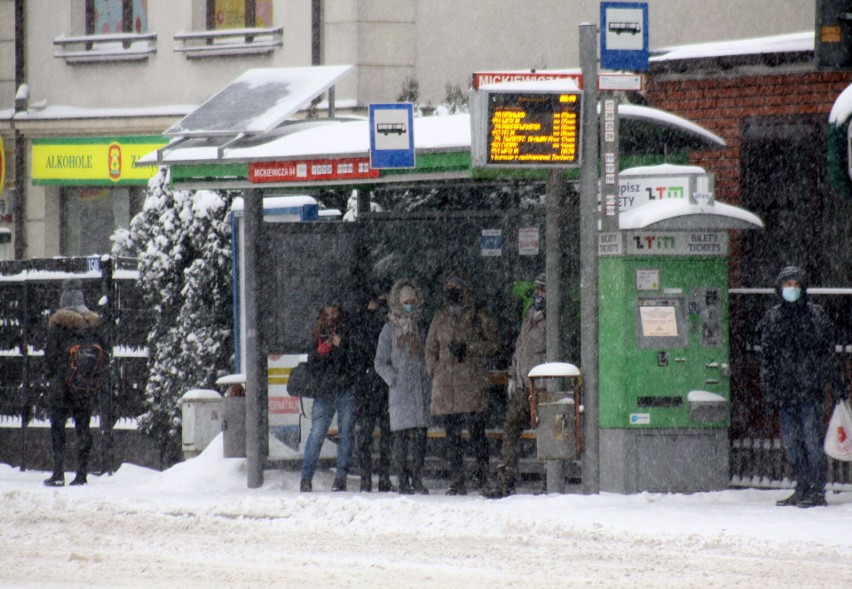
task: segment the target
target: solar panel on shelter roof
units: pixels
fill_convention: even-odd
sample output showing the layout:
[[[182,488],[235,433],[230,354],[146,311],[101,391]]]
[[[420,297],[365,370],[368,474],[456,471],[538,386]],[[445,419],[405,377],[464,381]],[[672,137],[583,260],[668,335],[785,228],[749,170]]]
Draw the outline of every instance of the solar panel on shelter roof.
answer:
[[[352,70],[352,65],[282,68],[262,68],[248,70],[165,132],[165,136],[205,136],[249,134],[264,134],[274,129],[297,111],[305,107]]]

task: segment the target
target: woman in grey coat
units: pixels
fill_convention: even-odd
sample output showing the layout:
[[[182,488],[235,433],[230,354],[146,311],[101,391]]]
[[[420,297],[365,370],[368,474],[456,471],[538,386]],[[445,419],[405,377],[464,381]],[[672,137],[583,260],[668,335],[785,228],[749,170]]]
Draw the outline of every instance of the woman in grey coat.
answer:
[[[424,356],[425,342],[425,330],[421,318],[422,296],[420,289],[414,281],[400,278],[393,286],[388,298],[389,311],[388,319],[380,334],[374,362],[375,370],[389,386],[389,404],[390,424],[397,446],[397,465],[400,493],[409,494],[414,493],[429,494],[421,479],[426,449],[426,436],[429,417],[431,383],[426,368]],[[411,456],[408,461],[409,449]]]

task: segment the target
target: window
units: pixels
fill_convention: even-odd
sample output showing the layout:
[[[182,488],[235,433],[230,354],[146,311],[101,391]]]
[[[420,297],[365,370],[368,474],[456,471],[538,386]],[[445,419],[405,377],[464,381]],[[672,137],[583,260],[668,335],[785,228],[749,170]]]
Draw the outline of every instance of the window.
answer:
[[[148,0],[86,0],[86,33],[90,35],[125,33],[146,33],[148,29]]]
[[[144,198],[144,187],[130,187],[110,188],[94,187],[64,188],[61,193],[62,211],[61,253],[67,256],[80,256],[110,253],[112,245],[110,238],[114,231],[120,227],[129,228],[131,218],[140,211]]]
[[[207,0],[207,30],[218,30],[248,28],[272,28],[272,0]]]
[[[85,16],[74,23],[79,26],[78,31],[85,25],[85,35],[63,35],[54,39],[54,44],[62,48],[53,57],[64,59],[69,64],[114,62],[121,61],[143,61],[156,52],[156,33],[148,33],[148,0],[85,0]],[[77,9],[84,7],[82,2]]]

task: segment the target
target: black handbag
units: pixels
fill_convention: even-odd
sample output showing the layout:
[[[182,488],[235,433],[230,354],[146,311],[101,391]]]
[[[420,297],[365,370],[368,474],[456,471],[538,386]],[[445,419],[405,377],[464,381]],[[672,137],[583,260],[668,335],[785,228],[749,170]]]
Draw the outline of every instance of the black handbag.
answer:
[[[287,391],[290,396],[295,396],[308,398],[312,398],[315,393],[314,379],[312,376],[307,362],[301,362],[292,368],[288,378],[287,387]]]

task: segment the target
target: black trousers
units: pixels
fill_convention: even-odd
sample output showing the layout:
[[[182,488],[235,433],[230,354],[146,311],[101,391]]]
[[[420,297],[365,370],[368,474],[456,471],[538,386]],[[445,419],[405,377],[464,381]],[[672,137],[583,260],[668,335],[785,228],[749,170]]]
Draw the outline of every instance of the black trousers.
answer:
[[[377,425],[380,433],[379,442],[379,458],[378,473],[380,477],[389,477],[392,447],[392,441],[390,427],[389,414],[385,411],[378,414],[370,413],[359,415],[358,420],[358,436],[357,441],[361,476],[368,478],[372,476],[372,454],[373,432]]]
[[[447,440],[447,461],[452,478],[463,478],[463,448],[462,429],[466,426],[470,436],[469,442],[477,464],[477,476],[483,477],[487,473],[489,458],[489,450],[486,435],[486,412],[471,412],[445,415],[443,419]]]
[[[425,460],[427,441],[427,427],[400,430],[394,433],[397,449],[396,459],[397,465],[396,471],[400,479],[400,485],[404,478],[421,478]]]
[[[66,422],[69,416],[74,420],[77,442],[77,473],[88,474],[89,455],[93,442],[92,435],[90,431],[90,422],[92,414],[92,399],[90,393],[75,391],[67,387],[63,381],[59,380],[51,388],[48,395],[48,414],[51,424],[50,430],[53,459],[53,473],[64,473],[64,461],[66,442]]]

